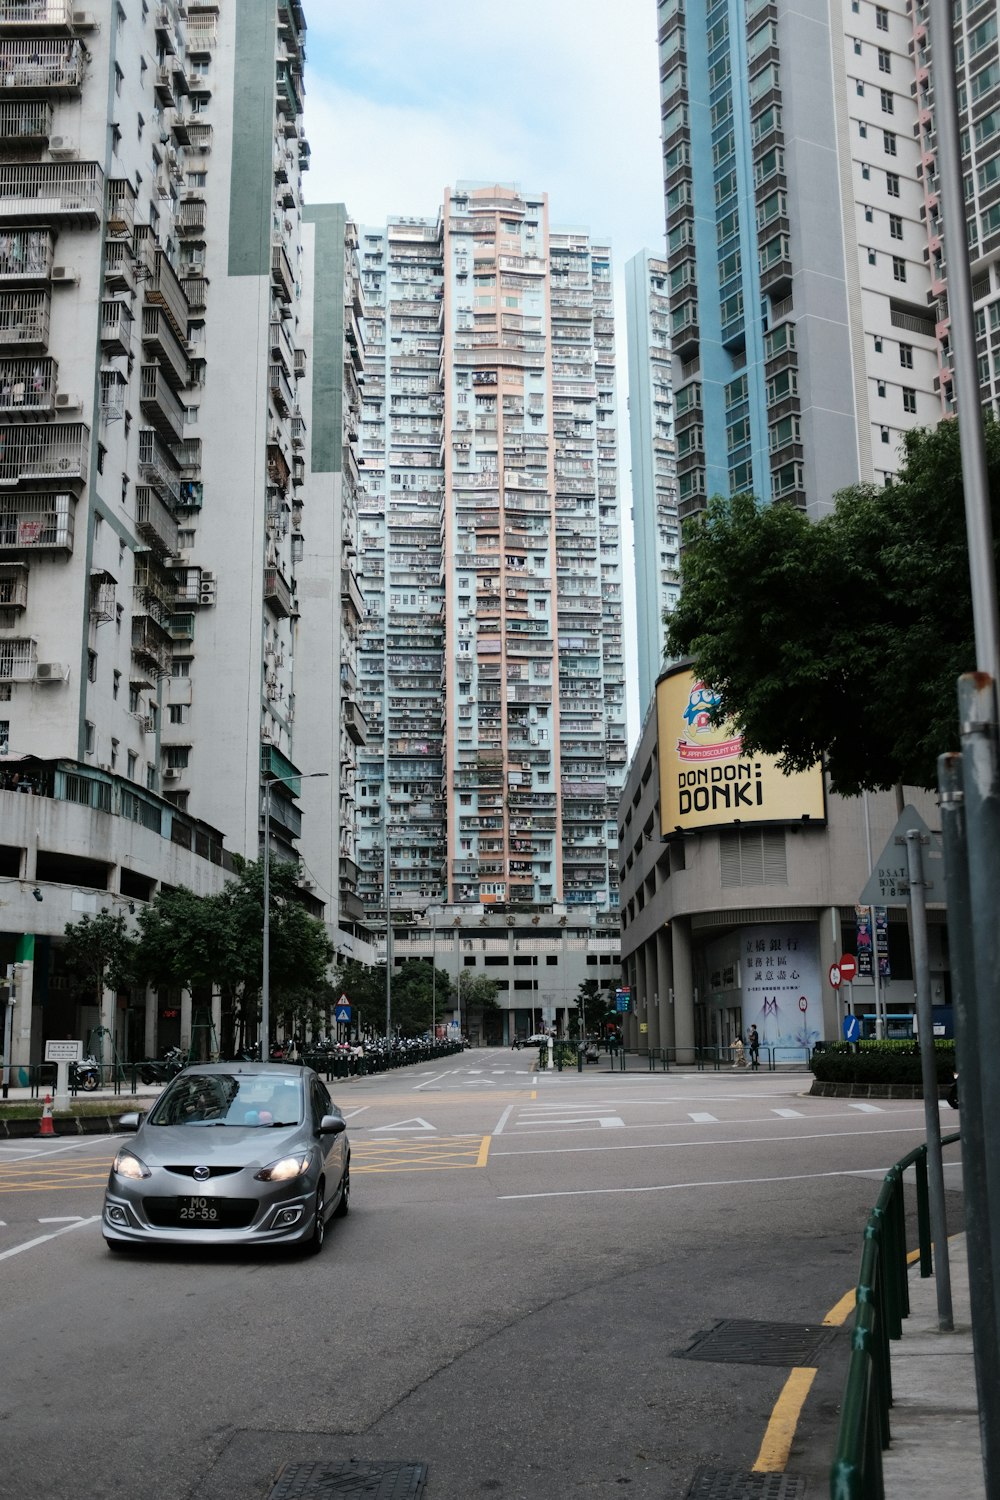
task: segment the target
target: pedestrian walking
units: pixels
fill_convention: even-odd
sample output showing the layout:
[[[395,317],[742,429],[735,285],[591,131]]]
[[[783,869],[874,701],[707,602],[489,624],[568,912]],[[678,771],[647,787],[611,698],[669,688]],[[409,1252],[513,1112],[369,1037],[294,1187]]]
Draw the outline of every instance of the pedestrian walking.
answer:
[[[747,1049],[749,1053],[751,1070],[755,1071],[759,1069],[759,1053],[760,1043],[759,1034],[756,1025],[752,1024],[748,1035],[747,1044]]]
[[[745,1068],[747,1065],[746,1053],[742,1036],[738,1033],[732,1045],[734,1060],[732,1066],[735,1068]]]

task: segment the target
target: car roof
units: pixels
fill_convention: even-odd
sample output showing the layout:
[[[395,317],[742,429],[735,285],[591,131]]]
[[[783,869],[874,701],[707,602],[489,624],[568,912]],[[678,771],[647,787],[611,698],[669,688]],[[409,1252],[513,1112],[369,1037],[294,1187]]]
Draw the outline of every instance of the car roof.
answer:
[[[315,1075],[314,1070],[305,1066],[281,1063],[263,1063],[246,1060],[237,1060],[230,1062],[204,1063],[188,1063],[181,1073],[194,1073],[210,1075],[268,1076],[286,1078],[304,1079]]]

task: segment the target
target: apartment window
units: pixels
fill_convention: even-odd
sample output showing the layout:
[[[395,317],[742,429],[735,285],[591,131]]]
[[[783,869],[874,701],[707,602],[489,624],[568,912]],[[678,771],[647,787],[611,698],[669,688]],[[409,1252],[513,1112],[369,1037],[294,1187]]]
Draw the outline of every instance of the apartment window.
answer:
[[[881,442],[887,445],[890,440],[890,435],[888,427],[882,427],[880,432]]]
[[[875,265],[877,260],[876,252],[873,248],[869,247],[867,253],[868,263],[871,265]]]
[[[860,97],[864,97],[865,89],[864,81],[860,79],[856,79],[856,94]]]
[[[886,394],[886,384],[884,380],[878,380],[876,384],[878,398],[885,398]]]
[[[878,67],[880,72],[887,74],[891,73],[891,54],[886,48],[879,47],[877,52],[878,58]]]
[[[171,676],[175,678],[186,678],[190,676],[191,658],[182,658],[174,657],[171,663]]]
[[[902,390],[903,402],[903,408],[905,412],[915,414],[917,409],[916,404],[916,389],[903,386]]]
[[[121,678],[121,673],[118,669],[113,672],[113,699],[118,700]]]
[[[855,55],[862,56],[862,44],[860,38],[853,38],[853,47]]]
[[[190,746],[168,746],[166,750],[166,765],[171,768],[180,769],[185,769],[189,766]]]
[[[908,369],[912,369],[914,364],[913,359],[913,346],[904,343],[900,343],[899,348],[899,358],[901,367]]]
[[[886,188],[888,196],[895,197],[900,197],[900,178],[898,173],[892,172],[886,172]]]
[[[889,13],[888,8],[876,4],[875,11],[876,25],[877,29],[887,32],[889,28]]]
[[[92,683],[97,681],[97,653],[93,650],[88,650],[88,680]]]
[[[118,739],[112,737],[111,742],[111,756],[110,763],[112,770],[116,770],[120,747],[120,743]]]
[[[874,347],[875,353],[880,354],[883,349],[883,339],[879,336],[874,336]]]
[[[140,700],[138,688],[130,687],[129,694],[129,712],[132,714],[137,714],[139,710]]]
[[[902,240],[903,236],[903,221],[901,215],[889,214],[889,221],[890,235],[893,239]]]
[[[867,139],[867,125],[865,121],[859,121],[858,124],[859,137],[863,139]]]
[[[96,733],[94,724],[89,721],[85,721],[85,750],[87,754],[93,754],[95,747],[95,737]]]
[[[889,114],[894,114],[894,97],[891,91],[886,89],[880,89],[880,103],[882,111]]]
[[[894,280],[898,282],[906,282],[907,278],[906,262],[904,258],[897,256],[893,256],[892,260]]]
[[[883,144],[885,152],[891,156],[896,156],[897,152],[897,140],[895,132],[889,131],[883,131]]]
[[[862,179],[866,181],[870,180],[870,167],[868,163],[862,163],[861,168]]]
[[[187,705],[169,705],[169,722],[172,724],[183,724],[188,722],[189,709]]]
[[[134,780],[137,767],[137,754],[130,750],[127,754],[127,775],[130,780]]]
[[[874,213],[872,206],[865,205],[864,212],[865,221],[869,223],[873,223]]]

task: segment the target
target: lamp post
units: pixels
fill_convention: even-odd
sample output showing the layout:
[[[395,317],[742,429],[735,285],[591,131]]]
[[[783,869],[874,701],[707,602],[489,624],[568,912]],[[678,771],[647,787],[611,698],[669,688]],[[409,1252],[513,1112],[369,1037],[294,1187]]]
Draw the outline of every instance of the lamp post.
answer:
[[[316,772],[283,777],[268,777],[264,783],[264,861],[263,894],[262,961],[261,1062],[269,1061],[270,959],[270,801],[271,786],[275,782],[289,784],[306,779],[329,778],[330,772]]]
[[[390,1039],[391,1016],[392,932],[390,898],[390,827],[387,813],[385,823],[384,854],[383,872],[386,922],[386,951],[385,996],[386,1010],[385,1033],[387,1047]]]

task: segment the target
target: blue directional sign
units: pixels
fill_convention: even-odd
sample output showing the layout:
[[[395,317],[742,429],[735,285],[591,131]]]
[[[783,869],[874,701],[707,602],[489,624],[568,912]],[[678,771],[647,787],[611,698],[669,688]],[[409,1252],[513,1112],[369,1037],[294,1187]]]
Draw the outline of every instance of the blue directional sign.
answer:
[[[617,1012],[622,1013],[629,1012],[630,1008],[630,992],[628,988],[616,990],[615,1000],[616,1000],[615,1008]]]
[[[351,1018],[351,1005],[339,1004],[335,1008],[335,1018],[338,1023],[343,1022],[350,1022]]]
[[[853,1042],[859,1039],[861,1027],[859,1019],[855,1016],[851,1015],[844,1017],[842,1025],[844,1039],[849,1042]]]

